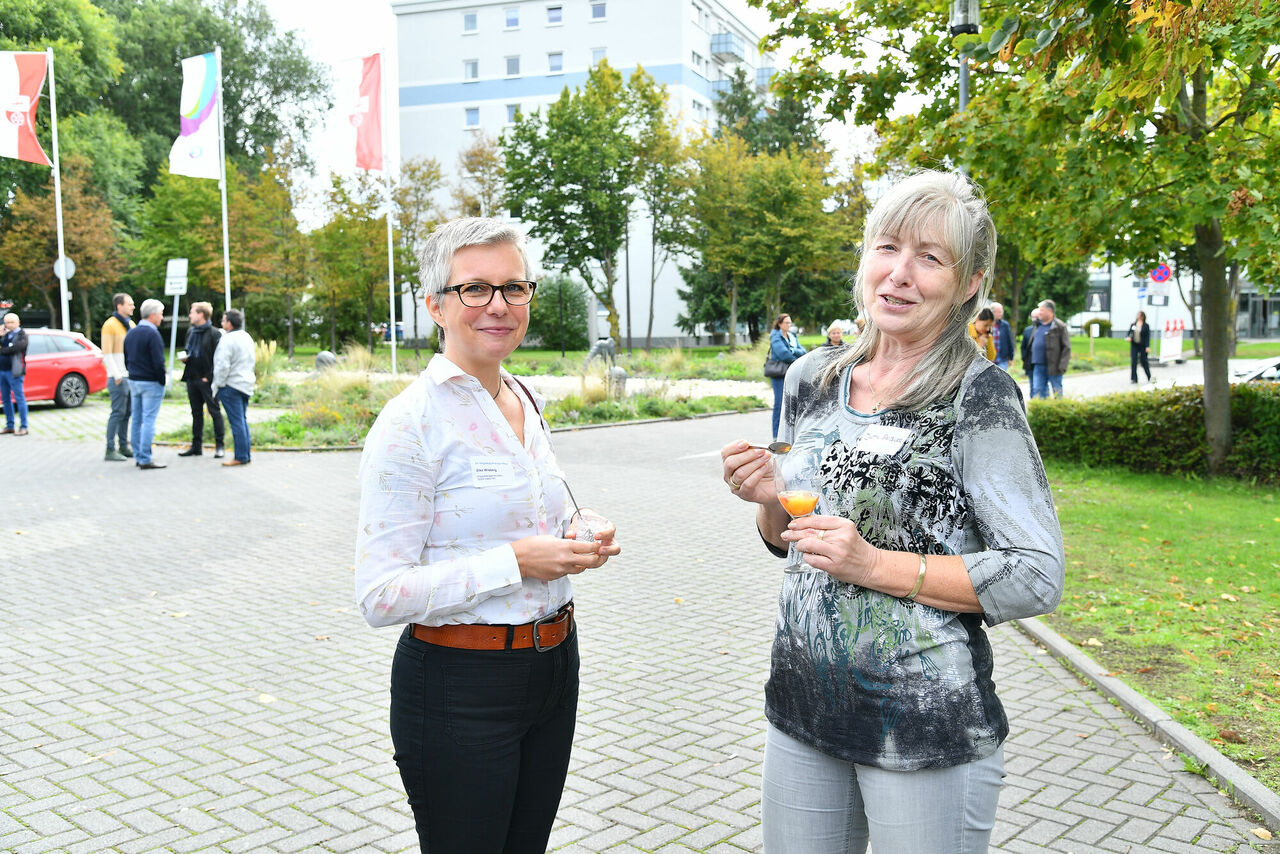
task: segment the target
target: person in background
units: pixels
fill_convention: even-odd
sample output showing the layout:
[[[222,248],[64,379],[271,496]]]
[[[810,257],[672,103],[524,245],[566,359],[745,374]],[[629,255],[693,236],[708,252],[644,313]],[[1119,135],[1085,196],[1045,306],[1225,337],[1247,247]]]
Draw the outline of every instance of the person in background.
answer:
[[[1033,369],[1031,359],[1031,348],[1036,330],[1040,324],[1041,310],[1037,307],[1032,309],[1029,316],[1029,324],[1022,333],[1020,352],[1024,372],[1030,380],[1033,375]]]
[[[420,273],[427,310],[443,333],[444,349],[409,386],[384,407],[367,435],[360,463],[361,501],[355,548],[355,598],[370,626],[404,626],[391,667],[390,731],[422,850],[434,854],[544,854],[556,815],[570,760],[579,694],[578,638],[569,576],[599,567],[620,551],[611,523],[594,516],[589,534],[557,463],[539,399],[501,366],[526,334],[533,292],[522,234],[499,219],[466,218],[439,225],[424,242]]]
[[[799,344],[797,335],[792,331],[792,320],[788,314],[782,313],[775,318],[770,335],[770,358],[789,364],[806,353],[805,348]],[[772,437],[777,438],[782,404],[784,377],[770,377],[773,390]]]
[[[129,379],[130,403],[132,416],[131,435],[136,466],[145,470],[166,468],[165,464],[155,462],[152,457],[152,444],[157,420],[166,389],[168,374],[164,356],[164,344],[159,328],[163,320],[163,304],[157,299],[145,299],[140,308],[141,321],[126,334],[123,344],[124,358]]]
[[[822,346],[825,347],[838,347],[846,345],[843,339],[843,329],[838,322],[830,325],[826,332],[826,340]]]
[[[213,422],[215,442],[215,458],[223,458],[225,428],[222,412],[215,398],[212,384],[214,359],[221,333],[211,322],[213,306],[207,302],[195,302],[188,311],[190,324],[186,338],[184,364],[182,378],[185,383],[192,416],[192,444],[177,456],[202,456],[203,442],[204,410],[208,409]]]
[[[223,315],[222,326],[225,333],[214,353],[213,390],[225,411],[234,442],[234,459],[222,462],[223,467],[248,465],[251,461],[249,428],[247,421],[247,406],[256,384],[255,368],[256,358],[253,339],[244,329],[244,316],[238,309],[228,309]]]
[[[126,335],[135,325],[131,318],[135,308],[134,301],[130,295],[123,293],[113,295],[113,312],[102,325],[100,335],[103,363],[108,375],[107,386],[111,407],[107,424],[105,461],[123,461],[134,456],[129,441],[130,414],[131,409],[129,384],[123,349]]]
[[[968,325],[968,333],[988,360],[988,361],[996,362],[996,347],[992,333],[992,328],[995,321],[993,312],[988,308],[982,308],[973,322]]]
[[[1006,371],[1010,369],[1014,355],[1014,341],[1010,325],[1004,318],[1004,309],[1002,304],[994,301],[989,307],[993,314],[995,321],[992,331],[996,346],[996,364]]]
[[[1130,327],[1126,340],[1130,342],[1131,372],[1131,383],[1138,384],[1139,380],[1137,371],[1140,363],[1148,383],[1152,378],[1149,362],[1151,331],[1144,311],[1139,311]]]
[[[1047,299],[1039,303],[1040,323],[1035,329],[1031,343],[1031,361],[1032,367],[1031,394],[1033,398],[1048,398],[1051,388],[1054,397],[1063,397],[1063,379],[1070,360],[1071,349],[1069,332],[1065,323],[1056,318],[1056,305],[1053,300]]]
[[[24,389],[28,336],[21,327],[19,315],[10,311],[3,318],[3,331],[0,335],[0,394],[3,398],[3,407],[6,425],[2,433],[24,436],[29,434],[29,412]],[[19,417],[15,428],[15,408]]]
[[[805,562],[783,577],[769,679],[765,688],[767,722],[761,796],[763,847],[768,854],[850,854],[871,849],[879,854],[976,854],[988,849],[1002,783],[1008,719],[994,688],[992,649],[984,627],[1052,611],[1061,599],[1065,568],[1064,547],[1050,487],[1013,378],[976,352],[965,331],[994,273],[996,231],[979,192],[963,175],[923,171],[888,189],[868,215],[853,297],[868,322],[866,333],[848,348],[816,351],[797,362],[786,378],[782,440],[813,459],[819,513],[790,519],[779,502],[774,456],[739,439],[722,448],[722,479],[739,499],[754,504],[757,531],[772,554],[783,557],[789,548]]]

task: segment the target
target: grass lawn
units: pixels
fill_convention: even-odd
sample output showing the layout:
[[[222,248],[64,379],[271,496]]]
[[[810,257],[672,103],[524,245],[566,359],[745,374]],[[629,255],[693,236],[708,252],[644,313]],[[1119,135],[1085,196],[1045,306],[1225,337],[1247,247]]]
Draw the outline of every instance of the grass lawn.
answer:
[[[1276,492],[1233,481],[1201,481],[1112,470],[1088,470],[1057,463],[1046,463],[1066,542],[1067,586],[1061,606],[1045,622],[1273,790],[1280,793],[1280,499]]]

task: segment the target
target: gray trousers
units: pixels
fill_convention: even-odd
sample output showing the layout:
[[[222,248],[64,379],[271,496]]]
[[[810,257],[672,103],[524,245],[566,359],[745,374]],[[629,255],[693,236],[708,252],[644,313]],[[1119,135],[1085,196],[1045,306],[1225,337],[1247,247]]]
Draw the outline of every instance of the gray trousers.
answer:
[[[122,379],[118,384],[109,378],[107,382],[111,405],[111,410],[107,425],[106,438],[106,447],[108,451],[115,450],[117,446],[122,450],[129,447],[129,422],[131,410],[129,383],[128,379]]]

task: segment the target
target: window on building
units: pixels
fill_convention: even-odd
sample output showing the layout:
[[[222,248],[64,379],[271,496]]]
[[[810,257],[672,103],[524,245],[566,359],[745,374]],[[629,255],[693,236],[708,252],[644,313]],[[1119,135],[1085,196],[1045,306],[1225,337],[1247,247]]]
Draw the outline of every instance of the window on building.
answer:
[[[605,20],[607,12],[605,0],[595,0],[590,4],[591,20]]]
[[[560,52],[548,53],[548,68],[551,73],[559,73],[563,71],[563,54]]]
[[[591,61],[593,66],[598,65],[601,61],[606,59],[607,55],[607,49],[603,47],[596,48],[593,48],[591,53],[592,57]]]
[[[465,126],[468,128],[478,128],[480,123],[478,107],[469,107],[465,109]]]
[[[696,51],[691,51],[691,63],[695,71],[701,75],[705,76],[705,61],[701,54]]]
[[[520,60],[519,56],[508,56],[506,59],[506,75],[510,77],[513,76],[519,76],[520,72]]]
[[[506,107],[506,120],[508,124],[515,124],[519,116],[519,104],[508,104]]]
[[[705,17],[706,13],[701,5],[697,3],[693,3],[691,6],[691,19],[694,24],[705,28]]]
[[[505,27],[509,29],[519,27],[519,7],[509,7],[504,10],[505,16]]]
[[[463,32],[468,33],[478,32],[478,14],[474,11],[463,12]]]
[[[554,25],[563,23],[563,7],[559,5],[547,6],[547,24]]]
[[[478,80],[478,60],[474,59],[464,60],[464,80]]]

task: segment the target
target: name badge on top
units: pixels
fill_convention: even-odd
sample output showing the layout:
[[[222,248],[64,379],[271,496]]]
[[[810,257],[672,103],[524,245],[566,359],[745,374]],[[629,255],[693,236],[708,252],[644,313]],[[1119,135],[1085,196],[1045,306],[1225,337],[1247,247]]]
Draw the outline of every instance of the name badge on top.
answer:
[[[867,428],[861,435],[857,441],[855,449],[860,452],[871,454],[891,456],[897,453],[911,435],[912,431],[906,428],[883,425],[874,425]]]
[[[514,466],[510,460],[499,458],[476,458],[471,460],[471,464],[473,479],[473,487],[512,487],[516,485],[516,478]]]

